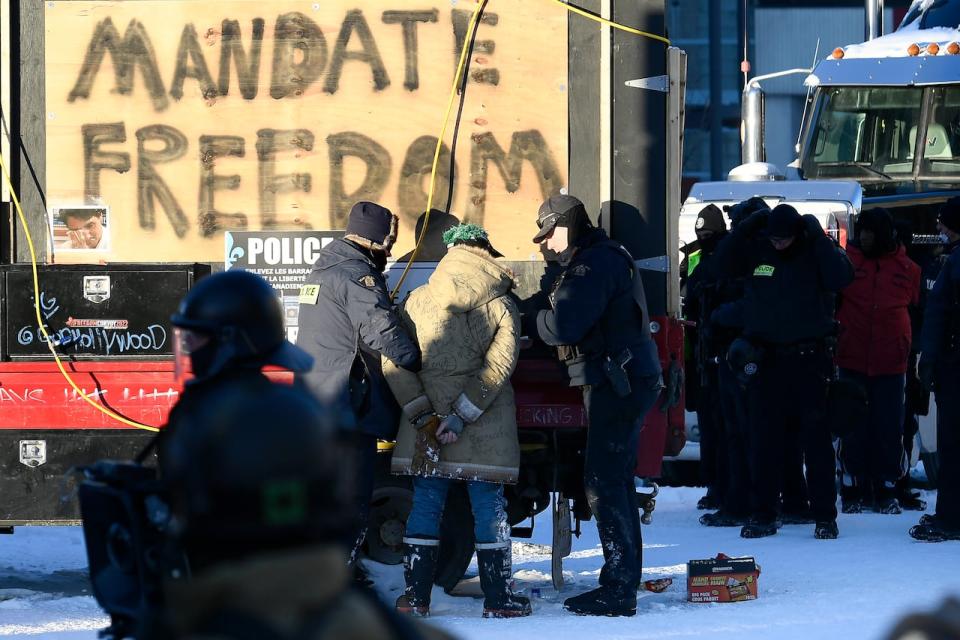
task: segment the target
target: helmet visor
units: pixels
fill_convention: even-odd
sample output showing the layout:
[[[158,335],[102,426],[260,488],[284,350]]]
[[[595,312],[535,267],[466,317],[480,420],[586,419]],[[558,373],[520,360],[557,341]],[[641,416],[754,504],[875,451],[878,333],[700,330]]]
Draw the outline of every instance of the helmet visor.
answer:
[[[175,381],[179,384],[183,384],[192,372],[190,355],[210,343],[211,336],[205,333],[181,327],[174,327],[174,373]]]

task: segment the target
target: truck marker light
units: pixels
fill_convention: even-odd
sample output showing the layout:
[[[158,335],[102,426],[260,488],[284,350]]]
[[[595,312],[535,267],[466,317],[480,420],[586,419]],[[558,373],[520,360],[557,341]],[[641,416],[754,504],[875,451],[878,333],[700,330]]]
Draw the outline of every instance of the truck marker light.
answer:
[[[948,54],[953,55],[960,54],[960,43],[956,42],[952,42],[947,45],[946,49]]]
[[[839,47],[834,49],[832,53],[832,57],[835,59],[841,59],[844,57],[845,53],[843,49]]]
[[[929,43],[926,48],[927,53],[930,55],[938,55],[940,48],[937,43]]]
[[[908,46],[907,52],[909,56],[918,56],[920,52],[920,48],[918,44],[914,43]]]

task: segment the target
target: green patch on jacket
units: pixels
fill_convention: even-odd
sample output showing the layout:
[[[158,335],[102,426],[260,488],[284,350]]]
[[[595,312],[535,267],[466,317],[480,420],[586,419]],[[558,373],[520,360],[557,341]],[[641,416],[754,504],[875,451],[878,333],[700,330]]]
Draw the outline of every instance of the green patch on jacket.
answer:
[[[769,277],[773,276],[775,269],[772,265],[758,265],[754,271],[753,276],[764,276]]]

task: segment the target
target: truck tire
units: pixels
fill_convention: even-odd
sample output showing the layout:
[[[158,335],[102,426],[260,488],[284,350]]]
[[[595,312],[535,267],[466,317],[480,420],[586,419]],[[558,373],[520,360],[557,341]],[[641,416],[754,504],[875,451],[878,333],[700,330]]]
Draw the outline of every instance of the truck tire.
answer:
[[[403,539],[407,519],[412,508],[413,496],[412,482],[409,477],[389,476],[380,475],[371,502],[367,534],[364,546],[366,558],[383,564],[396,565],[403,561]],[[457,482],[451,487],[444,510],[440,535],[441,541],[435,583],[448,591],[456,585],[466,572],[474,552],[473,518],[465,483]]]

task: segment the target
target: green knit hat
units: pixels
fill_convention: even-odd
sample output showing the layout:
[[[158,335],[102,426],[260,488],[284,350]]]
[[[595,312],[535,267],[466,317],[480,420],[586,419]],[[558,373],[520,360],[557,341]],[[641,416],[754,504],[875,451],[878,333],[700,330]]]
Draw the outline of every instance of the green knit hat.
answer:
[[[488,234],[481,226],[471,223],[465,223],[452,227],[443,233],[443,241],[448,247],[452,247],[456,243],[483,241],[489,242]]]

